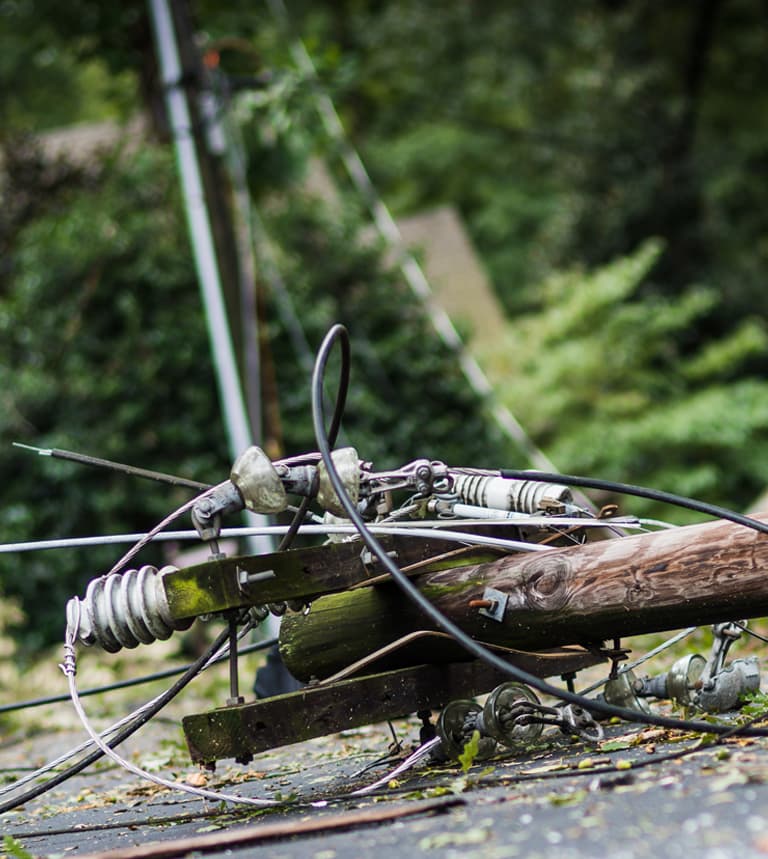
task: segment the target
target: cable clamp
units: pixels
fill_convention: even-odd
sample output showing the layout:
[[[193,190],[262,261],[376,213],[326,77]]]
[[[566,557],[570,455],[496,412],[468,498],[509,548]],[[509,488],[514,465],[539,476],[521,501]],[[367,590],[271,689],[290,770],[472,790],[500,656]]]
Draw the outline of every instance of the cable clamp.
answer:
[[[67,677],[74,677],[76,674],[76,658],[75,643],[80,631],[82,604],[78,597],[73,597],[67,604],[66,612],[67,618],[67,624],[65,633],[64,648],[64,660],[58,666]]]
[[[362,548],[360,555],[360,560],[365,572],[370,575],[373,571],[371,568],[375,565],[380,563],[379,559],[367,548]],[[386,552],[386,555],[394,560],[398,558],[398,552],[393,550]]]
[[[508,594],[491,587],[485,587],[482,599],[472,600],[468,604],[470,608],[477,608],[480,615],[487,617],[500,623],[503,622],[506,609],[509,599]]]
[[[64,646],[64,661],[58,665],[66,677],[73,677],[77,674],[76,665],[76,653],[74,644],[72,641],[66,640]]]

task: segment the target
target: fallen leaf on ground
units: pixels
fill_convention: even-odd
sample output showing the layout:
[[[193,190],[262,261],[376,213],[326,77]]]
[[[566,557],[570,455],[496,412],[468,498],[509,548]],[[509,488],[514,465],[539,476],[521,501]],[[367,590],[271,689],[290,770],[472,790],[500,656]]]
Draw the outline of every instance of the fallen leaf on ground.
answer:
[[[569,765],[562,762],[549,764],[539,767],[523,770],[522,773],[526,775],[534,775],[557,771],[560,770],[568,769]]]
[[[208,778],[203,772],[191,772],[186,775],[184,782],[188,785],[195,787],[205,787],[208,783]]]

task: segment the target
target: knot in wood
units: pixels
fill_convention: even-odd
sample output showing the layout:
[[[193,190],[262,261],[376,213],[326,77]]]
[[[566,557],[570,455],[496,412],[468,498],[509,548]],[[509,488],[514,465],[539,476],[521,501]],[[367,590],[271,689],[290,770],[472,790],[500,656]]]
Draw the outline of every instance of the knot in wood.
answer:
[[[522,565],[521,574],[521,585],[523,601],[526,608],[551,611],[555,611],[564,607],[568,599],[568,582],[571,572],[571,562],[560,555],[559,557],[538,557]]]
[[[629,580],[626,585],[624,597],[624,603],[628,605],[645,605],[649,603],[653,600],[655,593],[653,585],[643,576],[648,574],[646,570],[642,572],[634,567],[630,567],[627,572]],[[656,570],[650,570],[651,574]],[[663,572],[663,565],[657,565],[661,566]]]

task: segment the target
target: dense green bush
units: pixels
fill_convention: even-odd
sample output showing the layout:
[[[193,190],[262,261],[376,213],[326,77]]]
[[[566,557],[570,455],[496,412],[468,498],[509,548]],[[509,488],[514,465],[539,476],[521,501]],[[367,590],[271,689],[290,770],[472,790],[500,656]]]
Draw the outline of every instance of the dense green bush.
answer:
[[[576,271],[558,274],[543,284],[541,308],[509,325],[507,342],[495,344],[485,357],[498,391],[555,461],[570,471],[649,485],[744,509],[768,485],[768,384],[759,374],[749,372],[750,363],[768,353],[768,331],[761,317],[748,317],[720,339],[698,340],[699,321],[719,303],[712,289],[690,289],[675,299],[640,293],[662,251],[658,243],[648,242],[633,255],[592,272]],[[633,500],[626,505],[630,510],[648,510],[650,505]],[[677,519],[668,509],[654,509],[657,514]]]
[[[228,457],[199,295],[177,198],[175,173],[168,152],[145,147],[138,154],[111,159],[96,175],[53,191],[44,209],[6,232],[7,255],[0,301],[0,389],[4,403],[0,419],[0,477],[5,493],[0,542],[132,531],[148,528],[189,496],[158,484],[136,484],[129,478],[30,455],[9,445],[14,440],[44,447],[60,447],[215,483],[228,474]],[[388,466],[420,456],[487,465],[500,459],[503,447],[484,417],[482,403],[466,387],[453,355],[438,341],[414,296],[382,262],[380,250],[358,241],[359,218],[352,211],[336,222],[318,202],[293,191],[273,210],[268,223],[282,245],[286,279],[310,343],[315,348],[332,322],[347,322],[353,341],[352,386],[344,425],[348,442],[356,445],[362,456]],[[0,556],[0,590],[19,599],[28,619],[19,634],[29,649],[57,639],[63,627],[63,606],[69,595],[82,592],[89,578],[108,569],[119,553],[113,548]],[[313,449],[308,375],[288,346],[290,339],[273,307],[267,313],[268,346],[277,369],[278,396],[288,453]],[[8,187],[12,197],[35,193],[33,188]]]
[[[0,539],[4,542],[129,531],[149,527],[188,496],[157,484],[135,484],[129,478],[38,457],[9,446],[14,441],[72,450],[210,481],[220,479],[226,460],[216,392],[197,287],[178,208],[175,177],[169,154],[147,148],[134,156],[112,160],[86,179],[49,192],[44,211],[16,226],[8,224],[0,307],[0,388],[4,405],[0,414],[0,473],[4,502]],[[27,614],[23,637],[30,648],[55,637],[63,627],[63,601],[116,559],[118,550],[114,548],[1,556],[0,587],[5,595],[19,597]],[[14,185],[24,175],[29,182],[38,174],[20,172],[13,175],[6,192],[11,199],[42,193],[45,189]]]

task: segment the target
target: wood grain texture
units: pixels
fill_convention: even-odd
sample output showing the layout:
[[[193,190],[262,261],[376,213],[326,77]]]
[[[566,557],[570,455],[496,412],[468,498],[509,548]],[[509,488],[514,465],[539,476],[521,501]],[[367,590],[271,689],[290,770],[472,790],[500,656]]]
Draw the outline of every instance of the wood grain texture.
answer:
[[[494,561],[417,576],[413,582],[446,615],[478,640],[520,649],[536,649],[576,643],[593,643],[616,637],[768,614],[768,536],[724,520],[577,546],[544,554],[507,556]],[[286,617],[281,635],[281,650],[291,671],[300,677],[323,676],[418,628],[433,628],[393,583],[317,599],[307,617]],[[487,585],[509,596],[503,622],[491,621],[469,606],[470,600],[481,598]],[[421,660],[446,661],[456,657],[454,652],[421,653]],[[414,656],[405,652],[399,664]],[[755,517],[768,522],[768,513]]]
[[[509,679],[506,675],[476,660],[442,665],[420,665],[383,673],[374,673],[374,669],[363,672],[363,676],[305,687],[297,691],[257,701],[185,716],[182,722],[192,761],[207,763],[227,758],[242,759],[269,749],[425,710],[439,710],[452,700],[475,696],[486,692]],[[544,677],[578,670],[601,661],[598,655],[576,648],[536,653],[504,651],[505,659],[523,670]]]

